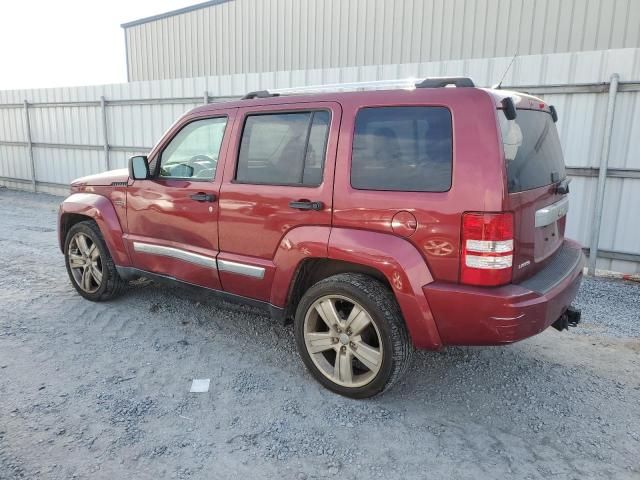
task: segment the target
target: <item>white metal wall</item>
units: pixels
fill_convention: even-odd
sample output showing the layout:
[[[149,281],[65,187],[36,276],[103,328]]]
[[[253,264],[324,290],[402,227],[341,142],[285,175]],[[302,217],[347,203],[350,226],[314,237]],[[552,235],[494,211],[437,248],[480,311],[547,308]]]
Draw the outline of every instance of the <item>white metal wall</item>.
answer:
[[[434,61],[536,54],[640,47],[640,0],[631,0],[233,0],[150,21],[125,24],[129,80],[136,81],[226,74]]]
[[[181,113],[203,102],[205,92],[212,97],[238,96],[252,90],[352,81],[448,75],[467,75],[473,77],[478,85],[491,85],[501,76],[510,61],[509,57],[408,64],[243,74],[86,87],[30,90],[0,91],[0,185],[31,190],[31,171],[26,137],[23,101],[27,99],[37,187],[39,191],[61,194],[67,193],[66,184],[74,178],[104,170],[106,166],[100,97],[106,97],[107,133],[111,168],[125,167],[128,156],[147,151]],[[613,252],[640,254],[640,141],[640,90],[622,91],[617,95],[610,160],[611,176],[607,180],[600,248]],[[541,95],[558,108],[560,118],[558,125],[568,167],[584,169],[572,171],[571,206],[568,222],[568,235],[588,246],[596,191],[597,171],[600,161],[607,100],[606,87],[599,93],[556,93]],[[619,73],[622,83],[640,80],[640,49],[613,50],[524,56],[517,59],[505,79],[504,85],[543,86],[607,82],[612,73]],[[605,258],[598,259],[598,268],[634,273],[640,272],[640,262],[623,260],[616,254],[617,259]],[[542,91],[563,91],[555,87],[540,87]],[[49,102],[88,102],[55,105]]]

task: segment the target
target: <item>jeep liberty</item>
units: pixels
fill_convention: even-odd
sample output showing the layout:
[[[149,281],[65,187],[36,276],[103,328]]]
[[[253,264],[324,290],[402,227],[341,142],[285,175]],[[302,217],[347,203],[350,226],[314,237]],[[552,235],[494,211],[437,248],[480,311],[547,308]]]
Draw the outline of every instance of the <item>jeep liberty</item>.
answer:
[[[72,285],[86,300],[99,301],[115,298],[132,278],[165,279],[203,288],[225,298],[254,304],[280,320],[293,320],[298,353],[315,379],[334,392],[356,398],[370,397],[392,386],[406,372],[413,348],[438,350],[448,345],[501,345],[524,339],[553,326],[561,330],[580,321],[580,312],[570,307],[580,283],[585,258],[579,244],[564,237],[568,204],[568,182],[556,126],[557,111],[539,98],[512,91],[478,88],[466,77],[432,78],[400,88],[385,82],[254,92],[237,101],[209,104],[194,109],[179,118],[147,156],[132,157],[127,168],[76,179],[59,210],[59,240]]]

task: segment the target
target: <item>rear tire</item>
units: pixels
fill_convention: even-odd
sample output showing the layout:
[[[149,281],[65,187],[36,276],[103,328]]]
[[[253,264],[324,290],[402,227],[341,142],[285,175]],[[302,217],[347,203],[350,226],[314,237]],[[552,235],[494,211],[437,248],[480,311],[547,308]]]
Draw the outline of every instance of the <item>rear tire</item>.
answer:
[[[123,292],[128,283],[120,277],[97,224],[92,219],[74,224],[67,233],[64,245],[65,263],[71,283],[80,295],[91,301],[105,301],[116,297]]]
[[[303,296],[297,308],[294,327],[297,346],[303,362],[317,381],[330,390],[344,396],[361,399],[376,395],[392,387],[402,376],[409,366],[413,348],[398,305],[391,290],[378,280],[366,275],[357,273],[344,273],[327,278],[313,285]]]

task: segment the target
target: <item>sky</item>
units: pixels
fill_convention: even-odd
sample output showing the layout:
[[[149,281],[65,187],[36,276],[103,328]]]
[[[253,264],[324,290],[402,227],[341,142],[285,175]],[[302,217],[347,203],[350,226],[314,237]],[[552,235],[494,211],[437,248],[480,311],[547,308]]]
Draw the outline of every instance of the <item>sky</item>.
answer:
[[[126,64],[124,34],[121,24],[141,18],[162,13],[202,2],[203,0],[59,0],[1,0],[0,5],[0,90],[101,84],[126,82]]]

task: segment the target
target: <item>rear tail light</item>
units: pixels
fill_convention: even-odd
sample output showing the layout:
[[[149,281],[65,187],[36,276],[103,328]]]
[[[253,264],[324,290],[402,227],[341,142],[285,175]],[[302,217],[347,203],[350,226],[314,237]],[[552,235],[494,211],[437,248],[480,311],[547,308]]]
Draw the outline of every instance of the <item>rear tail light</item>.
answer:
[[[495,286],[510,283],[512,276],[512,271],[514,240],[513,214],[509,212],[495,213],[473,212],[462,214],[462,224],[461,267],[460,281],[464,284],[486,286]]]

